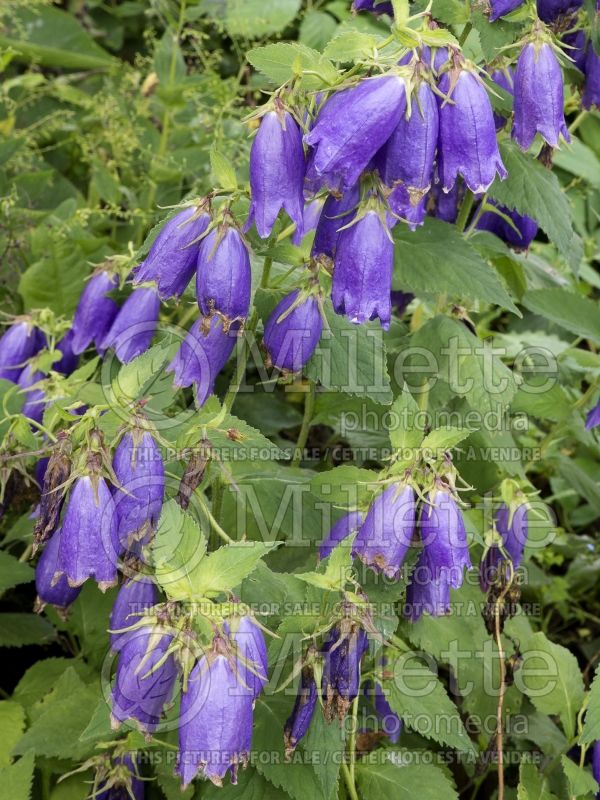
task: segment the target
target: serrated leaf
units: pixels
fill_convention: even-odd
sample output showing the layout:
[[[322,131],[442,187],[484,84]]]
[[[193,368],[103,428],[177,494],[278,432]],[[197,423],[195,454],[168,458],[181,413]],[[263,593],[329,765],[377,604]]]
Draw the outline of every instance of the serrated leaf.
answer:
[[[501,154],[508,173],[507,179],[503,181],[496,179],[489,191],[489,196],[511,209],[515,209],[521,214],[528,215],[535,219],[573,269],[577,267],[581,258],[581,244],[573,231],[571,210],[566,194],[562,189],[555,174],[546,168],[529,154],[521,152],[517,145],[503,141],[500,145]]]
[[[588,147],[578,137],[572,137],[571,143],[567,145],[563,145],[560,149],[555,150],[553,156],[553,163],[561,169],[565,170],[572,174],[582,178],[596,188],[600,188],[600,161],[592,149]]]
[[[181,600],[193,598],[195,590],[195,573],[206,552],[207,538],[194,518],[188,513],[182,510],[175,499],[170,499],[163,506],[157,530],[151,548],[153,564],[157,579],[170,599]]]
[[[338,78],[338,73],[332,63],[319,52],[299,43],[279,42],[250,50],[246,56],[250,64],[267,77],[274,85],[281,85],[304,70],[315,74],[303,75],[301,84],[308,89],[318,89],[335,83]]]
[[[338,24],[334,18],[329,14],[323,11],[315,10],[310,10],[304,17],[300,26],[300,42],[314,49],[321,51],[329,41],[334,34]]]
[[[325,308],[327,323],[315,352],[305,368],[306,376],[320,382],[326,388],[344,392],[351,395],[366,396],[379,403],[386,405],[392,402],[393,397],[387,368],[385,347],[380,326],[375,323],[357,326],[349,322],[345,317],[335,314],[330,301],[326,301]]]
[[[27,583],[33,580],[35,576],[35,572],[30,565],[19,561],[19,559],[4,551],[0,551],[0,594],[8,589],[23,583]]]
[[[324,51],[324,55],[328,58],[332,60],[346,63],[357,59],[365,58],[372,54],[375,47],[382,38],[375,35],[355,30],[343,30],[331,40]]]
[[[1,613],[0,618],[0,647],[19,647],[27,645],[47,643],[56,637],[55,631],[53,627],[47,620],[32,613]]]
[[[591,686],[589,699],[585,714],[583,730],[579,741],[582,744],[591,744],[597,740],[600,740],[600,665],[596,670],[595,676]]]
[[[449,450],[471,435],[472,431],[458,428],[449,427],[437,429],[428,434],[423,441],[421,447],[425,450],[430,450],[434,452]]]
[[[380,800],[384,797],[394,798],[394,800],[442,800],[455,800],[458,796],[455,789],[450,780],[442,770],[434,764],[420,764],[412,763],[400,766],[388,762],[381,764],[358,764],[356,770],[358,785],[364,800]]]
[[[236,174],[230,160],[224,155],[213,145],[210,151],[210,157],[211,171],[216,185],[221,189],[227,191],[236,191],[238,184]]]
[[[411,451],[420,446],[423,439],[423,431],[416,427],[417,417],[419,413],[419,406],[405,385],[402,391],[394,401],[390,410],[390,419],[394,421],[394,427],[389,429],[390,441],[393,447],[399,450]],[[410,458],[410,453],[407,453],[407,458]]]
[[[336,545],[330,554],[323,562],[325,569],[318,572],[295,573],[295,577],[318,588],[330,591],[341,591],[345,588],[352,570],[353,559],[351,553],[352,545],[356,534],[352,534],[343,541]]]
[[[575,334],[590,339],[596,344],[600,344],[600,310],[597,302],[564,289],[555,288],[530,290],[524,296],[522,302],[531,311],[553,322]]]
[[[21,737],[25,726],[25,710],[21,704],[12,700],[4,700],[0,702],[0,729],[2,732],[2,736],[0,740],[0,768],[12,762],[10,756],[13,748]]]
[[[507,291],[505,285],[494,268],[488,264],[454,226],[434,218],[428,218],[424,225],[413,231],[399,225],[394,228],[395,256],[393,287],[417,294],[427,293],[436,294],[445,293],[453,297],[481,300],[494,305],[499,305],[519,315],[518,310]]]
[[[237,586],[254,570],[261,559],[269,552],[278,546],[278,542],[237,542],[223,546],[203,558],[199,563],[193,574],[194,598],[212,597],[231,590]]]
[[[579,797],[590,794],[596,795],[599,789],[599,785],[590,772],[574,763],[566,754],[561,755],[561,763],[569,785],[569,793],[571,798]]]
[[[262,0],[225,0],[225,16],[224,20],[227,31],[231,36],[237,36],[247,38],[257,38],[283,30],[294,19],[300,8],[300,0],[270,0],[266,2]]]
[[[378,475],[372,471],[349,465],[342,465],[331,470],[316,474],[311,481],[311,491],[317,496],[333,504],[348,508],[358,506],[365,502],[372,492],[375,483]]]
[[[34,769],[34,753],[27,753],[16,762],[0,769],[0,784],[4,797],[14,800],[30,800]]]
[[[535,764],[525,762],[521,762],[519,772],[519,783],[517,791],[517,796],[518,800],[555,800],[555,796],[550,791],[548,787],[548,779],[540,774]]]

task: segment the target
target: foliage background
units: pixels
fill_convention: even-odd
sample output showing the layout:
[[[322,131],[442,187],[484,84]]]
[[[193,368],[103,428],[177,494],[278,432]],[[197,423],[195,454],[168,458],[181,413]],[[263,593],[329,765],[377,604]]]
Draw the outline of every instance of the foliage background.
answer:
[[[0,271],[3,310],[9,315],[44,307],[69,319],[92,266],[108,256],[136,252],[169,206],[228,182],[233,166],[241,183],[247,181],[248,127],[241,122],[249,107],[261,103],[273,69],[247,53],[260,44],[285,40],[322,52],[334,38],[345,51],[363,35],[386,36],[385,24],[364,15],[353,18],[345,1],[258,0],[27,2],[4,1],[0,9]],[[597,257],[600,231],[600,120],[595,113],[578,118],[577,73],[569,69],[568,121],[577,123],[573,145],[556,153],[552,175],[505,142],[502,150],[511,178],[491,195],[537,217],[544,232],[528,255],[516,254],[485,235],[466,240],[453,228],[433,220],[415,233],[397,233],[395,286],[415,293],[424,305],[410,323],[395,322],[385,340],[389,358],[400,353],[410,341],[438,351],[451,333],[468,336],[447,311],[457,297],[472,317],[478,337],[493,339],[515,353],[526,345],[541,345],[557,355],[560,381],[551,392],[533,399],[511,383],[505,402],[529,418],[526,432],[472,433],[460,447],[540,447],[541,459],[481,462],[455,459],[461,474],[480,498],[508,475],[527,476],[559,520],[551,545],[531,552],[525,599],[541,608],[535,620],[517,616],[506,628],[522,654],[529,646],[550,652],[558,666],[559,689],[543,703],[511,689],[506,710],[527,714],[529,733],[510,737],[511,749],[540,754],[538,764],[508,767],[509,793],[519,799],[592,796],[591,773],[568,760],[582,727],[580,711],[600,653],[598,521],[600,517],[600,448],[596,434],[585,431],[583,412],[592,406],[600,373]],[[76,800],[87,794],[81,775],[56,782],[111,738],[104,700],[99,698],[99,671],[107,650],[106,622],[114,596],[87,585],[66,625],[54,612],[33,615],[33,571],[27,562],[36,489],[23,484],[3,513],[0,561],[2,674],[0,786],[10,788],[7,797]],[[238,462],[233,469],[238,483],[253,486],[271,523],[287,485],[312,487],[302,495],[304,531],[316,542],[321,474],[349,461],[344,481],[360,478],[362,469],[381,465],[361,461],[357,448],[390,445],[381,416],[403,387],[394,373],[377,398],[329,392],[317,396],[308,443],[319,455],[304,467]],[[400,797],[489,797],[495,790],[495,766],[365,764],[359,768],[359,789],[366,800],[387,793]],[[462,721],[455,734],[436,741],[407,731],[396,753],[431,751],[486,752],[489,742],[484,735],[468,737],[462,725],[470,713],[493,713],[494,702],[483,689],[480,662],[465,662],[458,680],[472,678],[479,690],[463,699],[447,663],[442,664],[434,696],[417,702],[417,710],[432,717],[442,706]],[[306,766],[265,763],[240,774],[240,786],[223,789],[221,797],[328,798],[344,792],[336,765]],[[232,411],[252,427],[251,441],[286,446],[295,443],[302,421],[303,391],[276,390],[240,395]],[[518,37],[525,20],[490,26],[481,8],[455,0],[433,0],[434,16],[457,33],[472,24],[463,48],[477,61],[488,60]],[[245,582],[244,597],[305,600],[309,589],[286,573],[314,569],[314,550],[280,549]],[[459,616],[410,625],[397,619],[399,637],[437,657],[453,637],[467,648],[480,649],[489,638],[480,618]],[[280,729],[293,701],[282,692],[258,708],[254,745],[259,750],[281,752]],[[463,413],[487,402],[478,389],[460,401],[443,380],[429,404]],[[157,782],[147,784],[149,797],[181,797],[169,763],[156,765]],[[100,374],[93,372],[72,386],[72,396],[94,404],[102,395]],[[339,730],[315,722],[309,744],[322,750],[339,748]],[[372,411],[369,424],[342,438],[339,432],[342,412]],[[163,309],[164,322],[190,319],[192,297]],[[223,527],[236,530],[236,501],[225,491],[220,511]],[[294,511],[288,508],[274,539],[293,535]],[[588,738],[600,727],[600,702],[590,704]],[[129,378],[140,397],[154,365],[145,364],[146,371]],[[249,538],[260,538],[260,524],[251,515],[244,521]],[[274,292],[257,293],[258,310],[272,307]],[[478,510],[468,516],[472,531],[483,530]],[[216,797],[216,790],[202,783],[195,796]],[[295,253],[278,252],[281,274]],[[477,587],[460,590],[465,599],[477,599]],[[394,701],[399,712],[410,712],[401,696]],[[232,370],[222,376],[217,387],[224,392]],[[333,389],[345,376],[334,375]]]

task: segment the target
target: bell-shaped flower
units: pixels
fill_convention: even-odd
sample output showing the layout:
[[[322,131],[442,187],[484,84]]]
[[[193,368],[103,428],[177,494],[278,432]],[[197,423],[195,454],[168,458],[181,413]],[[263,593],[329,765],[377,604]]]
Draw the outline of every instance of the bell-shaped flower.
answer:
[[[134,290],[124,303],[109,330],[103,339],[100,346],[105,351],[112,347],[121,363],[128,363],[146,351],[150,345],[157,327],[160,301],[155,289],[142,287]]]
[[[59,575],[60,571],[59,560],[59,553],[61,530],[58,528],[47,543],[36,565],[35,572],[35,583],[37,594],[35,609],[40,612],[46,604],[49,604],[64,609],[71,605],[77,598],[82,588],[70,586],[65,574]]]
[[[399,182],[405,185],[410,194],[419,194],[418,200],[430,188],[432,178],[435,154],[437,145],[439,124],[437,103],[435,95],[429,84],[423,80],[419,84],[412,98],[410,112],[405,111],[382,151],[381,178],[387,186],[392,187]]]
[[[441,184],[434,184],[431,191],[431,195],[433,199],[433,215],[437,218],[449,223],[453,223],[456,221],[460,204],[464,195],[464,185],[460,180],[455,183],[453,188],[447,192],[442,191]]]
[[[237,229],[228,226],[224,228],[215,228],[202,240],[198,256],[196,280],[196,295],[199,307],[203,314],[209,316],[216,313],[229,320],[246,318],[249,309],[251,290],[251,271],[248,250],[244,241]]]
[[[517,569],[521,562],[528,535],[528,507],[525,502],[515,506],[502,504],[496,513],[495,522],[495,528],[501,539],[502,547],[494,544],[490,546],[480,564],[480,584],[482,591],[486,592],[499,576],[501,564],[506,562],[506,558],[510,559],[513,571]],[[505,571],[506,576],[510,575],[507,565]]]
[[[24,402],[21,411],[26,417],[41,424],[46,404],[46,398],[44,392],[39,386],[34,386],[47,377],[40,371],[35,369],[34,365],[30,364],[24,368],[19,377],[17,384],[24,398]]]
[[[281,106],[281,102],[275,101],[278,109],[269,111],[262,117],[258,131],[252,145],[250,156],[250,185],[252,198],[245,230],[249,229],[254,221],[259,236],[264,239],[269,236],[281,209],[285,211],[296,225],[293,241],[300,243],[304,232],[303,214],[304,210],[303,188],[305,164],[301,129],[293,116]]]
[[[340,232],[335,256],[332,289],[332,300],[335,311],[339,314],[345,314],[351,322],[361,324],[379,317],[384,330],[389,327],[391,315],[390,295],[393,269],[394,247],[389,232],[381,215],[377,210],[369,209],[350,226]]]
[[[366,564],[376,571],[384,574],[390,578],[396,578],[413,539],[415,527],[416,502],[414,489],[410,486],[394,483],[383,491],[373,500],[362,525],[354,542],[354,553]]]
[[[348,224],[352,219],[360,201],[359,185],[356,185],[338,197],[332,194],[328,195],[323,207],[316,229],[311,252],[312,257],[326,256],[330,258],[334,257],[337,245],[340,229]]]
[[[450,585],[447,574],[440,571],[436,562],[434,553],[424,548],[421,553],[411,576],[411,582],[407,588],[406,601],[403,614],[414,623],[425,613],[431,616],[442,616],[448,614],[450,610]]]
[[[388,737],[392,744],[396,744],[399,740],[402,729],[402,720],[392,709],[388,701],[383,688],[378,681],[369,682],[365,687],[365,694],[372,695],[373,703],[378,716],[381,722],[381,727],[383,731]]]
[[[312,186],[326,186],[332,190],[345,191],[353,187],[375,154],[385,143],[397,125],[406,107],[405,81],[399,75],[390,73],[378,77],[363,79],[358,85],[335,93],[326,101],[319,113],[314,126],[304,138],[305,142],[315,150],[309,162],[307,177]]]
[[[266,323],[263,342],[273,365],[279,369],[294,372],[300,371],[310,359],[319,342],[322,333],[323,323],[317,298],[312,294],[307,296],[301,295],[300,290],[296,290],[283,298],[276,306]]]
[[[568,16],[582,6],[584,0],[537,0],[537,13],[540,19],[547,24],[552,23],[562,16]]]
[[[9,380],[16,384],[28,359],[37,353],[44,345],[45,339],[43,335],[30,321],[22,320],[12,324],[0,339],[0,379]]]
[[[75,481],[69,495],[62,523],[59,551],[59,571],[65,574],[70,586],[79,586],[89,578],[93,578],[103,591],[117,582],[117,562],[121,550],[119,542],[116,509],[110,490],[102,477],[85,475]]]
[[[347,538],[351,534],[359,529],[363,521],[363,517],[361,513],[356,510],[345,515],[335,522],[328,533],[319,546],[319,559],[321,560],[329,556],[336,546]]]
[[[431,571],[433,581],[443,577],[451,587],[458,588],[462,585],[465,568],[469,569],[471,565],[465,527],[461,511],[449,491],[445,489],[436,489],[430,493],[422,509],[419,525],[421,536],[421,545],[426,553],[425,564]]]
[[[246,764],[250,753],[253,721],[253,692],[244,685],[228,655],[215,650],[200,659],[191,671],[187,684],[187,690],[182,694],[180,716],[178,770],[183,787],[187,787],[197,773],[201,772],[217,786],[221,786],[226,773],[230,771],[232,784],[236,784],[238,766]]]
[[[161,511],[164,497],[165,479],[164,466],[160,449],[150,433],[136,428],[130,432],[126,432],[115,450],[112,464],[118,483],[113,493],[116,509],[120,542],[122,547],[132,552],[137,552],[141,543],[147,543],[158,521]]]
[[[114,602],[109,621],[111,647],[115,652],[122,647],[124,641],[130,633],[136,634],[136,631],[130,631],[124,630],[136,624],[144,613],[158,603],[159,597],[158,590],[152,578],[141,575],[125,580],[121,586]]]
[[[238,676],[244,685],[251,689],[255,698],[261,693],[268,680],[268,660],[267,649],[263,633],[251,616],[245,615],[229,620],[229,631],[231,639],[237,648],[237,662]]]
[[[582,104],[585,109],[600,108],[600,57],[596,53],[592,43],[590,43],[587,50],[587,54],[585,62],[585,76],[584,89],[582,97]]]
[[[198,240],[206,230],[210,222],[210,215],[199,207],[191,206],[180,211],[164,224],[155,239],[145,259],[135,270],[134,285],[151,280],[156,283],[158,296],[163,300],[173,297],[180,297],[195,273],[200,242]]]
[[[513,209],[498,205],[498,210],[506,217],[510,219],[510,223],[499,214],[492,211],[485,211],[479,219],[476,226],[478,230],[484,230],[494,234],[510,246],[519,250],[527,250],[537,234],[538,226],[535,220],[526,215],[521,215]],[[496,206],[493,201],[488,200],[489,205]]]
[[[439,85],[439,90],[451,100],[438,97],[439,113],[438,167],[443,189],[446,193],[452,189],[460,174],[468,187],[474,193],[486,192],[498,174],[503,179],[507,174],[498,149],[493,111],[486,89],[478,77],[467,69],[454,69],[443,73]]]
[[[490,22],[494,22],[500,18],[507,15],[520,6],[521,6],[524,0],[490,0],[491,9],[489,19]]]
[[[73,343],[75,336],[74,330],[70,329],[56,345],[56,349],[61,355],[60,359],[54,362],[52,366],[53,370],[67,376],[71,374],[77,367],[79,360],[79,356],[73,350]]]
[[[343,620],[329,631],[323,645],[322,652],[324,658],[321,691],[324,703],[324,715],[329,721],[336,717],[343,720],[352,702],[359,693],[361,677],[361,660],[368,647],[368,638],[364,629],[356,623]]]
[[[506,66],[492,71],[490,76],[495,85],[512,96],[514,92],[514,75],[510,66]],[[497,132],[504,127],[507,121],[507,118],[494,110],[494,119]]]
[[[564,116],[564,94],[562,70],[550,44],[542,41],[529,42],[520,53],[515,70],[514,83],[514,116],[512,136],[522,150],[528,150],[538,132],[551,147],[558,147],[561,134],[568,143],[570,139]]]
[[[73,318],[72,329],[74,333],[71,347],[75,354],[80,354],[93,342],[102,353],[102,341],[110,328],[118,312],[117,303],[107,295],[118,287],[118,276],[101,268],[95,272],[87,283],[81,295]]]
[[[148,624],[138,628],[120,639],[118,661],[112,692],[112,706],[111,715],[112,727],[116,729],[121,723],[129,722],[145,733],[152,733],[159,725],[165,704],[171,700],[177,674],[177,667],[172,653],[168,652],[174,636],[159,625]]]
[[[298,743],[307,734],[317,704],[318,694],[312,663],[307,663],[302,667],[298,690],[293,709],[284,726],[284,738],[285,752],[288,757],[293,753]]]
[[[193,324],[175,356],[168,366],[165,372],[174,374],[174,386],[178,388],[195,384],[197,402],[200,407],[213,392],[216,378],[229,359],[237,339],[236,332],[233,327],[224,331],[224,321],[216,315],[207,320],[199,319]],[[205,333],[205,326],[208,321],[208,328]]]
[[[426,208],[428,200],[428,194],[423,194],[419,191],[411,192],[403,183],[398,183],[394,188],[388,197],[388,204],[391,212],[388,216],[388,223],[389,227],[393,227],[399,220],[406,222],[411,230],[415,230],[418,227],[423,224],[426,216]]]

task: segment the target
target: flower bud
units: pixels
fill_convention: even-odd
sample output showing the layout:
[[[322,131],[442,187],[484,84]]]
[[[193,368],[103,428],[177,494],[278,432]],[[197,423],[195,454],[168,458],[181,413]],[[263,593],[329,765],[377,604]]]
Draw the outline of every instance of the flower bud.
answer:
[[[118,312],[118,307],[114,300],[106,295],[118,287],[118,277],[104,270],[98,270],[92,276],[84,288],[75,312],[72,325],[73,332],[72,349],[75,354],[81,354],[93,341],[97,348],[101,348],[101,343],[111,326]]]
[[[10,326],[0,339],[0,379],[8,380],[17,383],[27,360],[37,353],[44,345],[44,335],[28,321],[20,321]]]
[[[527,44],[522,50],[517,63],[514,80],[514,118],[512,136],[522,150],[528,150],[538,132],[551,147],[558,147],[560,134],[568,143],[570,139],[564,117],[564,96],[562,71],[551,46],[547,43],[538,41]]]
[[[147,542],[159,519],[163,503],[165,482],[164,467],[160,450],[150,432],[135,429],[123,436],[115,451],[112,464],[114,472],[119,482],[113,493],[117,513],[119,537],[122,548],[137,553],[142,543]]]
[[[263,341],[273,365],[280,369],[295,372],[300,371],[310,359],[320,339],[322,333],[323,323],[317,299],[312,295],[305,297],[296,307],[291,308],[300,295],[300,291],[296,290],[283,298],[274,309],[266,323]]]
[[[292,711],[284,726],[284,738],[285,752],[287,757],[291,756],[300,740],[305,736],[309,728],[317,702],[318,696],[312,664],[305,664],[302,669],[298,691]]]
[[[498,510],[495,519],[495,528],[502,541],[502,546],[511,561],[513,571],[517,569],[521,562],[528,534],[528,507],[525,502],[515,508],[502,504]],[[492,584],[499,578],[500,566],[505,561],[505,557],[498,546],[492,545],[487,551],[480,564],[480,585],[483,592],[487,592]],[[510,573],[507,566],[504,573],[508,577]]]
[[[204,333],[202,319],[197,320],[192,326],[174,358],[168,366],[165,372],[174,374],[174,386],[178,388],[195,384],[198,405],[202,405],[213,391],[216,378],[229,359],[236,342],[236,333],[232,328],[225,333],[223,321],[217,316],[210,317],[208,333]]]
[[[379,77],[364,79],[356,86],[337,92],[325,102],[311,131],[304,137],[304,141],[314,149],[314,157],[310,159],[307,174],[308,182],[318,186],[326,186],[330,189],[344,191],[353,187],[375,154],[383,145],[392,133],[404,112],[406,105],[405,82],[399,75],[388,74]]]
[[[38,517],[35,524],[33,550],[34,554],[38,546],[48,540],[52,535],[57,527],[64,498],[64,485],[70,475],[71,467],[71,447],[69,437],[60,434],[58,440],[49,459],[41,459],[36,466],[36,478],[42,489],[40,499]]]
[[[250,753],[253,719],[253,692],[244,686],[225,655],[215,652],[201,658],[191,671],[186,690],[182,695],[180,717],[178,770],[184,789],[200,771],[216,785],[221,787],[224,776],[230,770],[232,783],[236,784],[238,765],[247,763]]]
[[[83,476],[76,480],[69,495],[63,520],[59,552],[59,571],[65,573],[70,586],[79,586],[89,578],[93,578],[103,591],[117,582],[117,561],[120,550],[118,534],[116,511],[112,496],[103,478],[96,476]]]
[[[159,724],[164,706],[171,699],[177,674],[177,670],[173,655],[165,656],[173,640],[172,635],[159,626],[148,625],[131,632],[120,640],[118,663],[112,693],[112,727],[116,728],[125,721],[133,722],[143,733],[152,733]]]
[[[498,174],[503,180],[507,173],[499,153],[492,107],[485,88],[477,76],[464,68],[457,72],[453,70],[442,75],[439,86],[441,92],[450,97],[451,103],[439,97],[439,147],[438,160],[443,189],[446,193],[451,190],[458,176],[462,175],[469,189],[475,193],[485,193]]]
[[[199,209],[193,206],[180,211],[164,224],[153,243],[146,258],[135,270],[134,285],[148,281],[155,281],[157,288],[157,293],[161,300],[181,296],[195,273],[200,242],[196,241],[206,230],[210,222],[209,213],[198,213]]]
[[[363,520],[362,513],[355,511],[347,514],[340,518],[331,528],[329,532],[322,542],[319,547],[319,559],[321,560],[329,556],[336,546],[345,539],[352,533],[358,530],[362,524]]]
[[[348,224],[352,219],[360,201],[359,185],[355,186],[348,190],[339,198],[331,194],[327,197],[317,225],[311,252],[312,257],[316,258],[321,255],[333,258],[336,250],[340,229]]]
[[[67,608],[76,600],[82,588],[70,586],[64,574],[56,579],[56,575],[60,572],[59,552],[61,535],[62,530],[58,529],[47,543],[37,563],[35,570],[35,584],[37,593],[36,610],[40,612],[47,603],[62,609]]]
[[[334,717],[343,720],[352,702],[360,690],[361,668],[361,660],[368,647],[368,638],[364,629],[355,623],[348,624],[345,619],[328,633],[323,646],[324,660],[322,682],[322,694],[324,702],[324,713],[327,720],[331,721]]]
[[[303,187],[305,163],[301,129],[290,113],[280,108],[268,112],[262,117],[258,131],[252,145],[250,156],[250,183],[252,200],[245,229],[248,230],[254,221],[259,235],[263,239],[269,236],[282,207],[296,225],[294,239],[298,244],[301,240],[304,232],[303,221],[304,202],[303,197]]]
[[[114,349],[120,363],[128,363],[143,353],[149,348],[157,326],[160,303],[159,297],[153,288],[140,288],[133,291],[119,311],[112,325],[102,341],[100,347],[104,351],[110,348]]]
[[[203,314],[209,316],[216,312],[229,320],[246,318],[249,309],[251,289],[251,271],[248,250],[240,233],[233,226],[222,229],[215,228],[201,241],[198,257],[196,283],[196,294],[199,307]]]
[[[415,494],[412,487],[399,484],[392,484],[374,499],[355,540],[354,549],[357,556],[367,565],[377,572],[381,572],[390,578],[396,578],[413,538],[415,527],[415,511],[416,507]]]
[[[158,603],[159,597],[158,589],[151,577],[138,576],[126,580],[121,586],[113,605],[109,622],[111,649],[116,651],[122,648],[124,641],[130,633],[135,635],[137,631],[123,631],[138,622],[143,614]]]
[[[340,232],[335,257],[332,290],[332,300],[335,312],[346,315],[352,323],[361,324],[379,317],[384,330],[389,328],[391,313],[390,296],[393,266],[394,248],[388,230],[377,211],[369,210],[348,228]]]

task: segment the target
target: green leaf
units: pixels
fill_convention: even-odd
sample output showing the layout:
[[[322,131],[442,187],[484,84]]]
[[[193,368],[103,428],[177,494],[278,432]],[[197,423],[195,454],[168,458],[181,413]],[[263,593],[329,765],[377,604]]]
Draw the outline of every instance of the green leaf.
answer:
[[[416,426],[419,407],[405,385],[402,392],[395,400],[390,410],[390,419],[394,421],[394,427],[389,429],[390,441],[393,447],[399,450],[411,451],[420,446],[423,439],[423,432]]]
[[[55,630],[47,620],[32,613],[1,613],[0,618],[0,647],[18,647],[35,644],[44,644],[55,638]]]
[[[316,10],[311,10],[304,17],[300,26],[300,34],[299,38],[300,42],[314,49],[321,51],[329,41],[336,31],[337,23],[335,19],[329,14],[325,12]]]
[[[190,514],[182,510],[175,499],[170,499],[163,506],[157,530],[152,545],[152,555],[154,568],[157,579],[169,598],[175,600],[189,599],[194,596],[196,583],[195,574],[199,564],[206,554],[207,537]]]
[[[364,469],[350,465],[342,465],[333,469],[316,474],[311,481],[311,491],[317,496],[333,504],[348,508],[359,506],[365,502],[372,492],[377,479],[377,474],[370,470]]]
[[[87,668],[83,661],[64,658],[49,658],[35,662],[22,676],[13,693],[13,699],[18,701],[30,714],[31,708],[47,694],[69,666],[74,669],[81,675]]]
[[[213,145],[210,151],[210,157],[211,171],[216,184],[219,188],[225,191],[236,191],[238,184],[236,174],[230,160],[224,155]]]
[[[600,344],[600,316],[598,303],[590,299],[568,291],[564,288],[529,290],[524,296],[522,302],[530,311],[543,317],[577,335],[591,339],[595,344]]]
[[[423,441],[421,447],[425,450],[430,450],[434,452],[442,451],[446,451],[454,447],[469,436],[473,432],[468,430],[450,427],[435,430],[428,434]]]
[[[0,740],[0,768],[11,762],[10,756],[13,748],[21,737],[25,727],[25,710],[21,704],[12,700],[4,700],[0,702],[0,729],[2,732],[2,737]]]
[[[558,249],[568,263],[574,268],[578,266],[581,256],[581,246],[573,231],[571,210],[567,197],[554,173],[528,154],[521,152],[517,145],[504,141],[500,146],[501,154],[508,173],[507,179],[503,181],[496,179],[489,192],[490,197],[511,209],[534,218]]]
[[[17,59],[36,62],[44,66],[72,69],[99,69],[117,65],[117,60],[99,46],[81,26],[74,15],[47,5],[35,4],[35,8],[22,3],[12,9],[11,15],[3,17],[4,26],[0,35],[0,45],[14,49]]]
[[[583,730],[579,741],[582,744],[591,744],[600,738],[600,665],[596,670],[595,676],[591,686],[588,704],[586,709]]]
[[[28,564],[20,562],[17,558],[4,551],[0,551],[0,594],[8,589],[23,583],[27,583],[33,580],[35,576],[35,571]]]
[[[318,588],[324,589],[328,591],[341,591],[345,588],[352,571],[353,558],[351,552],[352,545],[356,534],[352,534],[343,541],[336,545],[330,554],[324,561],[325,569],[318,572],[295,573],[295,577]]]
[[[366,396],[375,401],[386,405],[392,402],[393,397],[387,370],[385,349],[381,328],[378,323],[357,326],[349,322],[346,317],[336,314],[328,300],[325,305],[327,327],[323,332],[320,342],[305,369],[306,376],[320,382],[326,388],[344,392],[351,395]]]
[[[300,0],[249,0],[226,0],[225,25],[228,33],[232,36],[237,36],[245,38],[256,38],[281,31],[294,19],[300,8]]]
[[[571,739],[575,733],[576,716],[582,704],[584,696],[584,686],[577,660],[568,649],[547,639],[546,635],[541,631],[534,634],[527,643],[527,647],[523,650],[524,664],[522,671],[523,692],[529,696],[532,702],[539,711],[546,714],[555,714],[559,716],[567,737]]]
[[[411,653],[407,657],[399,656],[393,665],[394,669],[394,679],[382,683],[384,690],[388,692],[388,701],[392,709],[400,716],[407,727],[425,737],[463,752],[473,754],[476,750],[465,729],[457,708],[448,696],[442,683],[420,659]]]
[[[458,230],[455,226],[434,218],[428,218],[425,224],[413,231],[399,225],[394,229],[395,249],[393,287],[417,294],[428,293],[437,295],[445,293],[453,297],[484,301],[491,304],[501,306],[519,315],[518,310],[507,291],[504,283],[494,268],[487,263]]]
[[[0,784],[4,797],[14,800],[30,800],[34,769],[34,753],[27,753],[16,762],[0,769]]]
[[[380,800],[385,797],[401,800],[455,800],[458,796],[454,787],[445,773],[433,763],[421,764],[410,763],[399,767],[387,762],[380,764],[373,763],[365,764],[358,764],[356,770],[359,789],[364,800]]]
[[[566,170],[572,174],[582,178],[595,187],[600,189],[600,161],[594,152],[588,147],[578,137],[572,137],[570,145],[561,145],[561,149],[556,149],[553,154],[553,163],[560,168]]]
[[[577,797],[590,794],[596,795],[599,789],[599,785],[590,772],[574,763],[566,754],[561,755],[561,761],[569,786],[569,793],[571,797]]]
[[[517,793],[518,800],[555,800],[555,796],[550,791],[548,787],[548,779],[541,776],[535,764],[533,764],[522,761],[520,765],[519,774],[519,783]]]
[[[194,593],[195,598],[209,597],[230,591],[237,586],[253,571],[264,556],[279,544],[275,542],[236,542],[221,547],[204,557],[199,563],[193,575]]]
[[[226,782],[221,788],[207,781],[202,784],[202,792],[204,800],[240,800],[243,796],[243,800],[284,800],[288,797],[286,793],[277,788],[264,777],[260,773],[256,768],[251,766],[239,772],[237,786]],[[181,782],[177,781],[175,791],[172,796],[167,795],[168,800],[178,800],[183,797],[179,787]],[[163,785],[159,776],[159,784]]]
[[[309,71],[316,74],[303,75],[302,84],[306,89],[318,89],[335,83],[338,78],[338,73],[332,63],[319,52],[299,43],[280,42],[253,49],[246,54],[249,63],[276,85],[281,85],[293,77],[299,75],[304,71]]]
[[[383,38],[376,35],[356,30],[343,30],[331,40],[324,51],[324,55],[331,60],[346,63],[358,59],[365,58],[371,55],[375,46]]]

